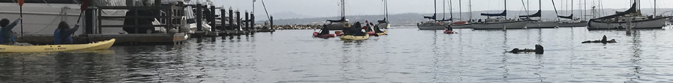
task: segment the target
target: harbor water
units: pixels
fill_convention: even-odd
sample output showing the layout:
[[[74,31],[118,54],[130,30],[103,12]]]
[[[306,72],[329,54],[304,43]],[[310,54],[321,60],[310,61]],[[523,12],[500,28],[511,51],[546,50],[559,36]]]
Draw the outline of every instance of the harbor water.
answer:
[[[485,31],[466,29],[455,29],[459,34],[444,34],[440,31],[422,31],[413,26],[403,26],[388,30],[389,35],[374,37],[364,41],[342,41],[337,38],[324,39],[311,37],[313,30],[284,30],[273,33],[258,33],[251,37],[215,38],[191,39],[183,45],[156,45],[114,46],[108,50],[43,53],[12,53],[0,54],[0,82],[4,83],[85,82],[153,82],[204,83],[293,83],[297,82],[308,83],[364,83],[373,82],[388,83],[392,82],[413,83],[419,82],[430,83],[440,82],[459,83],[517,83],[540,82],[562,83],[575,82],[581,83],[594,82],[610,83],[653,82],[673,82],[673,51],[673,30],[641,30],[629,35],[624,31],[588,31],[585,27],[544,29],[500,30]],[[534,48],[535,43],[544,46],[545,54],[535,54],[531,53],[515,54],[505,52],[514,48]],[[604,34],[610,39],[616,39],[617,43],[580,43],[584,41],[601,39]]]

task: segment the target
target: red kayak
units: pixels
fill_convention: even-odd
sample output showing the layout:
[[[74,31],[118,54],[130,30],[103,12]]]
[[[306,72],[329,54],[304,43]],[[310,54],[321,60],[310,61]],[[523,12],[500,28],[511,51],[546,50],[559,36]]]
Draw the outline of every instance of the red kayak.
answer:
[[[342,31],[335,31],[336,36],[342,36],[344,34],[340,32]]]
[[[324,38],[328,38],[335,37],[335,34],[328,34],[318,35],[319,33],[318,32],[314,32],[313,35],[315,37]]]
[[[458,33],[451,30],[444,30],[444,33],[447,34],[455,34]]]

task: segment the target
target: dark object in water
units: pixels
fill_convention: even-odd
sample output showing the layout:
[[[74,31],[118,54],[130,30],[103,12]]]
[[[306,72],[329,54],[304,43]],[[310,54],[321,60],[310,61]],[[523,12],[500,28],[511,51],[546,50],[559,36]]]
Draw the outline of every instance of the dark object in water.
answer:
[[[515,48],[512,50],[508,52],[513,53],[517,54],[520,53],[524,53],[535,52],[535,54],[542,54],[544,53],[544,49],[543,46],[542,46],[538,44],[536,46],[535,44],[535,49],[526,49],[528,48],[522,49]]]
[[[590,40],[582,42],[583,43],[618,43],[614,40],[616,39],[607,40],[607,36],[606,38],[605,34],[601,40],[597,40],[591,41]]]

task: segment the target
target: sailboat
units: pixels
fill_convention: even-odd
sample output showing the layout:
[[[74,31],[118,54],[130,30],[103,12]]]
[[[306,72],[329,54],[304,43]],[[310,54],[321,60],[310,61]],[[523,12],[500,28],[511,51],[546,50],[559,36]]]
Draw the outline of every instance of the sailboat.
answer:
[[[557,22],[548,22],[542,21],[541,8],[541,1],[543,0],[539,0],[539,10],[534,14],[530,15],[526,15],[518,16],[521,18],[529,22],[526,26],[526,28],[553,28],[557,27]],[[535,17],[539,18],[538,20],[534,20],[530,18]]]
[[[326,27],[330,30],[342,30],[347,27],[348,27],[352,26],[348,23],[348,19],[345,18],[345,0],[341,0],[341,18],[338,20],[328,20],[326,21],[330,23],[325,25],[327,25]]]
[[[472,28],[472,24],[468,21],[456,21],[452,23],[448,26],[450,26],[455,29],[470,28]],[[464,12],[460,11],[458,12],[461,14],[460,17],[461,19],[458,20],[462,20],[462,14]],[[459,7],[462,7],[462,3],[461,0],[459,0]],[[471,15],[473,13],[470,13],[470,17]],[[461,8],[460,8],[461,10],[463,9]],[[471,0],[470,3],[471,5]],[[470,19],[471,21],[471,16]]]
[[[512,29],[524,29],[524,28],[528,22],[524,21],[513,20],[509,19],[506,18],[507,13],[506,6],[506,0],[505,3],[505,10],[501,13],[492,14],[486,13],[481,13],[482,16],[487,16],[488,18],[483,21],[481,21],[477,23],[472,24],[474,30],[494,30],[501,29],[499,30]]]
[[[419,29],[420,30],[444,30],[445,27],[444,27],[442,23],[436,20],[436,0],[434,0],[435,4],[435,14],[434,12],[433,16],[425,16],[423,17],[429,20],[425,22],[418,23],[417,26]]]
[[[377,24],[379,28],[385,29],[389,29],[390,27],[390,25],[388,15],[388,6],[387,1],[389,0],[384,0],[384,10],[385,16],[383,20],[378,20],[378,24]]]
[[[613,15],[606,16],[592,19],[590,19],[588,25],[587,29],[592,30],[606,30],[625,29],[629,27],[633,29],[661,29],[665,26],[666,20],[669,17],[651,16],[643,16],[640,11],[637,7],[638,2],[634,1],[634,2],[631,7],[627,10],[623,12],[617,12]]]
[[[574,6],[571,6],[571,14],[568,16],[561,16],[559,15],[556,17],[563,18],[563,20],[560,20],[558,24],[558,27],[583,27],[587,26],[587,21],[580,20],[579,18],[574,18],[574,14],[573,11],[574,13],[574,8],[573,8]],[[573,0],[571,0],[571,1],[570,5],[571,4],[573,3]]]

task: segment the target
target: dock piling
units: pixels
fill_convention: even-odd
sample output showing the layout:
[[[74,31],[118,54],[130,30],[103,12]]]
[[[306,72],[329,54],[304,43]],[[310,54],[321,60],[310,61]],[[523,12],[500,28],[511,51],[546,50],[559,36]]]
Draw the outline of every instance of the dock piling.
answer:
[[[202,22],[202,17],[203,19],[202,12],[203,14],[202,10],[203,12],[202,6],[203,8],[202,4],[198,3],[197,5],[196,3],[196,12],[195,10],[196,14],[196,19],[195,17],[196,21],[197,31],[203,31]]]
[[[227,30],[234,30],[233,16],[234,16],[232,8],[229,8],[229,19],[228,17],[229,27],[228,25]]]
[[[242,24],[240,16],[241,16],[239,11],[238,10],[234,13],[236,13],[237,23],[235,27],[234,26],[234,30],[241,30],[241,24]]]
[[[249,28],[250,23],[249,14],[246,10],[245,15],[245,21],[244,19],[245,23],[245,27],[244,30],[247,31],[249,31],[250,26]]]
[[[215,6],[210,6],[210,12],[211,10],[210,15],[209,21],[211,26],[211,32],[215,32],[216,30],[216,24],[215,17],[215,13],[216,9],[215,11]]]
[[[226,23],[225,24],[226,20],[225,22],[226,16],[225,17],[226,13],[225,11],[227,11],[224,9],[220,9],[221,14],[220,18],[221,17],[220,21],[221,19],[221,30],[226,31],[227,29],[225,25]]]
[[[251,16],[250,20],[251,30],[250,34],[253,35],[254,35],[255,31],[256,33],[255,23],[255,19],[254,12],[251,12],[250,15]]]
[[[85,25],[84,23],[85,27],[85,34],[94,34],[94,30],[93,27],[94,29],[93,23],[94,25],[93,20],[94,16],[93,11],[96,9],[92,8],[87,8],[89,9],[85,10],[85,23],[84,21]]]

